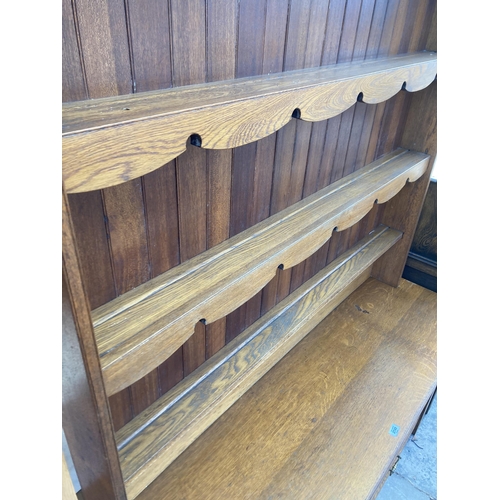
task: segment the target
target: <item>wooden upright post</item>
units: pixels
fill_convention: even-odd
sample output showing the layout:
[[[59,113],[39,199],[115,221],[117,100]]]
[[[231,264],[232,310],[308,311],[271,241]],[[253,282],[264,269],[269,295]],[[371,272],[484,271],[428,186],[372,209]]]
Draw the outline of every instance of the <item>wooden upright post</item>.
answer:
[[[382,223],[403,232],[403,238],[375,263],[372,270],[372,276],[379,280],[396,287],[400,281],[411,245],[428,188],[432,169],[437,153],[437,81],[434,81],[431,85],[422,90],[411,94],[410,106],[400,147],[423,152],[430,155],[429,165],[426,173],[416,182],[407,184],[400,193],[388,202],[383,214]],[[426,50],[437,52],[436,24],[436,14],[435,12],[427,41]]]
[[[67,198],[63,189],[63,287],[62,321],[63,389],[63,426],[80,484],[82,488],[81,492],[84,500],[126,500],[126,496],[107,397],[105,391],[99,359],[94,337],[89,305],[84,291]]]

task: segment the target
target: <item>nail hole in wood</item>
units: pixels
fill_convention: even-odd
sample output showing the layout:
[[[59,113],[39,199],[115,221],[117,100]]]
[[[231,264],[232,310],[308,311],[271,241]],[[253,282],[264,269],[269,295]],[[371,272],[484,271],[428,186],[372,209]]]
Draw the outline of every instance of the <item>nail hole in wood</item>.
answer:
[[[360,92],[357,97],[357,102],[363,102],[363,92]]]
[[[130,108],[121,108],[124,110],[130,110]]]
[[[404,81],[402,85],[402,89],[401,87],[402,90],[406,90],[406,81]]]
[[[292,115],[293,118],[300,119],[301,117],[301,112],[299,108],[297,108],[293,110]]]
[[[375,199],[374,204],[378,204],[378,199],[379,198]]]
[[[338,226],[335,226],[333,230],[335,232],[339,231],[338,230]]]
[[[206,324],[207,323],[205,318],[201,318],[203,319],[200,319],[200,323],[204,324],[205,326]]]
[[[278,267],[278,269],[283,270],[284,269],[284,265],[282,264],[281,263]]]
[[[197,147],[201,147],[202,145],[202,139],[200,135],[196,134],[192,134],[190,137],[190,144]]]

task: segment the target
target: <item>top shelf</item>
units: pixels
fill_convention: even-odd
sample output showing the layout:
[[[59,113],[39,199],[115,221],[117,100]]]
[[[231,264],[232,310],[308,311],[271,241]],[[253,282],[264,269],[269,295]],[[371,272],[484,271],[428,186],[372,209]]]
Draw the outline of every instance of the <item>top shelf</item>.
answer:
[[[412,92],[427,87],[436,77],[437,57],[432,51],[417,53],[255,77],[181,87],[137,94],[63,104],[63,179],[68,193],[84,192],[113,186],[146,174],[162,166],[184,152],[190,137],[196,133],[202,147],[210,149],[225,149],[240,146],[268,136],[288,123],[293,115],[307,121],[325,120],[343,112],[361,98],[365,103],[374,104],[389,99],[402,88]]]

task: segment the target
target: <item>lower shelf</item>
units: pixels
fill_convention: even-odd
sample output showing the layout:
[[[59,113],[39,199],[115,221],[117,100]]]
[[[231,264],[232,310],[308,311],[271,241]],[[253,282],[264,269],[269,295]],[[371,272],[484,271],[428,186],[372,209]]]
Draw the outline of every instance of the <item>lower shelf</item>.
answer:
[[[370,499],[401,448],[407,440],[436,385],[436,294],[404,279],[396,289],[370,278],[348,297],[213,424],[138,496],[138,500],[189,499],[240,499],[273,498],[300,499]]]
[[[243,394],[284,356],[353,291],[369,277],[373,263],[401,238],[400,232],[381,225],[336,259],[273,308],[165,395],[154,403],[116,433],[122,471],[129,500],[133,499],[147,486]]]

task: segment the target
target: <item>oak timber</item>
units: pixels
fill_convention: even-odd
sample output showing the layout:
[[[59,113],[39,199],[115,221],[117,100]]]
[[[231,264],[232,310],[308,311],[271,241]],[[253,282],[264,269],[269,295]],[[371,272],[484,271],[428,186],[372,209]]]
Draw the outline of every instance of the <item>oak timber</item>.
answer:
[[[425,404],[433,392],[436,382],[436,294],[404,280],[395,288],[370,278],[353,293],[244,395],[137,497],[138,500],[247,499],[285,498],[290,500],[355,499],[370,499],[402,445],[406,442]],[[394,423],[400,428],[395,437],[389,433]]]
[[[401,238],[401,233],[381,226],[321,271],[267,313],[213,357],[198,370],[186,378],[168,394],[161,398],[117,433],[118,446],[123,474],[129,500],[139,493],[245,392],[275,364],[335,307],[368,278],[373,262]]]
[[[437,154],[437,81],[432,84],[422,91],[411,96],[411,103],[402,141],[406,147],[429,153],[429,161],[427,170],[416,183],[405,185],[399,196],[390,200],[385,209],[382,222],[388,226],[396,228],[404,233],[402,240],[382,259],[374,267],[372,276],[393,286],[397,286],[402,275],[409,250],[411,245],[428,188],[433,164]]]
[[[195,324],[202,319],[207,323],[211,323],[229,313],[257,293],[275,274],[278,266],[289,268],[304,260],[328,240],[334,228],[340,231],[349,227],[362,218],[372,207],[375,202],[384,203],[401,190],[408,180],[412,182],[419,178],[427,168],[428,157],[421,153],[405,151],[400,149],[325,188],[232,238],[98,308],[92,313],[95,332],[107,393],[111,395],[126,387],[148,373],[171,355],[192,335]]]
[[[118,500],[126,500],[126,496],[112,422],[95,340],[93,333],[91,315],[81,275],[81,268],[77,251],[66,193],[63,187],[62,206],[62,254],[63,260],[62,301],[62,423],[85,500],[112,498]]]
[[[202,147],[210,149],[225,149],[244,145],[270,135],[290,121],[295,108],[300,110],[300,119],[308,121],[326,120],[341,113],[353,105],[361,94],[364,102],[371,104],[385,101],[397,93],[404,84],[407,91],[416,91],[426,87],[434,80],[436,73],[437,54],[430,52],[417,53],[282,73],[270,76],[252,77],[109,98],[63,104],[63,177],[68,193],[87,191],[109,187],[144,175],[162,166],[185,151],[187,141],[192,134],[200,135]]]

